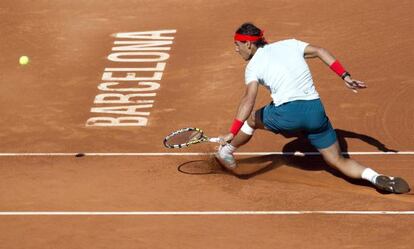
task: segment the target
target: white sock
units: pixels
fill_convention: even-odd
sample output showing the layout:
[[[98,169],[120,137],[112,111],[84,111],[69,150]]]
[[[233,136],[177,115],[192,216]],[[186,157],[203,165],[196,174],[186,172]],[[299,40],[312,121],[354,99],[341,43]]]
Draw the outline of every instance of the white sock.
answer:
[[[234,150],[235,152],[237,148],[233,146],[230,144],[226,144],[225,147],[224,145],[220,151],[221,154],[233,154]]]
[[[376,179],[379,174],[370,168],[367,168],[362,172],[361,177],[361,178],[371,182],[371,183],[375,184]]]

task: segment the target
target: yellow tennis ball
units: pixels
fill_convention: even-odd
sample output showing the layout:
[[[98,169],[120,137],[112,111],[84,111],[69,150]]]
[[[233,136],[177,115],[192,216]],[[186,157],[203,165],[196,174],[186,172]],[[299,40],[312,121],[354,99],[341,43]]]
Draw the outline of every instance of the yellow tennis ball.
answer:
[[[28,64],[30,60],[28,56],[21,56],[19,59],[19,63],[22,65],[26,65]]]

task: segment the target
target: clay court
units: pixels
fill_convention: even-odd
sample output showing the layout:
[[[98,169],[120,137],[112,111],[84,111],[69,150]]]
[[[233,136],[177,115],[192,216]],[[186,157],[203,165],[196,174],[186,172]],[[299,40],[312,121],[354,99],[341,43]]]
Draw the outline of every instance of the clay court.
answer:
[[[286,248],[414,248],[414,197],[411,193],[399,195],[382,193],[364,182],[352,181],[331,170],[305,140],[280,136],[259,130],[250,143],[238,151],[239,164],[252,174],[241,179],[223,171],[210,156],[216,145],[211,143],[198,144],[184,149],[166,149],[161,142],[173,130],[185,127],[199,127],[212,137],[222,134],[230,127],[244,89],[244,62],[234,50],[233,33],[242,22],[251,21],[264,29],[268,41],[294,38],[327,48],[339,59],[355,78],[365,81],[369,88],[355,93],[346,88],[342,81],[319,60],[308,60],[315,83],[333,125],[336,129],[345,154],[385,174],[402,176],[414,187],[414,115],[413,20],[414,2],[410,0],[331,1],[327,0],[230,1],[148,1],[115,0],[101,1],[47,1],[5,0],[0,3],[1,36],[0,41],[0,100],[1,104],[0,163],[0,248],[11,249],[77,248],[146,249],[176,248],[255,249]],[[256,109],[268,103],[270,98],[265,90],[260,89]],[[31,61],[26,65],[18,64],[21,55],[28,55]],[[265,170],[254,171],[265,164]],[[305,156],[293,156],[298,151]],[[141,49],[132,49],[137,43]]]

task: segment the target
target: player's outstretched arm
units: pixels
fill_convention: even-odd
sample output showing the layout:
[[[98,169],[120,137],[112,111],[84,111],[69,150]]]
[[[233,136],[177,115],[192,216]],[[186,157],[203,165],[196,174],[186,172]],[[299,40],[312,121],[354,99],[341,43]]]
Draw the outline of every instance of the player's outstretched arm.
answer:
[[[313,58],[318,58],[323,61],[323,62],[329,66],[336,60],[334,56],[328,51],[325,49],[324,48],[312,45],[307,45],[304,51],[304,56],[306,59]]]
[[[327,50],[321,47],[316,46],[312,45],[308,45],[305,49],[304,53],[304,57],[307,58],[318,58],[322,61],[327,65],[344,80],[346,86],[356,92],[357,89],[365,88],[367,87],[365,83],[361,81],[352,79],[350,74],[343,67],[335,57]]]
[[[244,121],[249,117],[253,109],[257,95],[259,82],[255,81],[253,81],[248,84],[244,95],[239,105],[238,110],[236,117],[238,119]]]
[[[259,83],[257,81],[253,81],[248,84],[245,92],[240,102],[236,116],[235,120],[236,124],[238,121],[240,125],[235,129],[234,126],[234,122],[231,128],[229,133],[221,136],[219,136],[222,146],[226,143],[231,141],[238,132],[239,131],[242,124],[247,120],[249,116],[252,112],[254,106],[258,91],[258,87]]]

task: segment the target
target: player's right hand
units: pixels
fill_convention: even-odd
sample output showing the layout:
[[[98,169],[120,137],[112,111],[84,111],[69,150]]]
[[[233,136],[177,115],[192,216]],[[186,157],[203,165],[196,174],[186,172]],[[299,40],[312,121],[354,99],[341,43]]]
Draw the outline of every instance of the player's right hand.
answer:
[[[230,142],[231,142],[231,141],[234,137],[235,136],[231,133],[228,133],[228,134],[220,136],[219,137],[220,141],[218,142],[222,145],[225,145]]]

